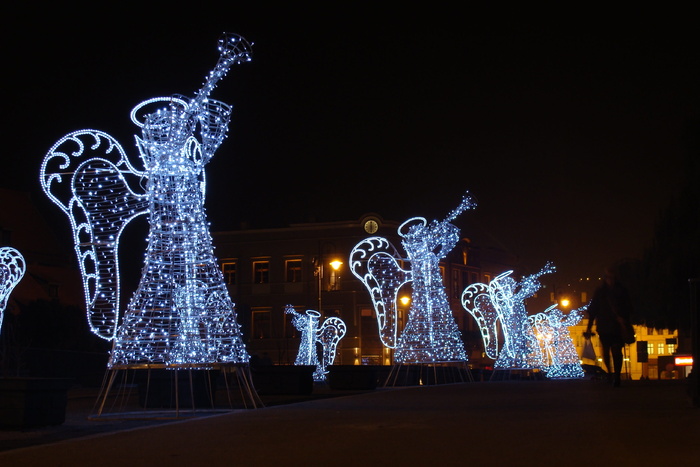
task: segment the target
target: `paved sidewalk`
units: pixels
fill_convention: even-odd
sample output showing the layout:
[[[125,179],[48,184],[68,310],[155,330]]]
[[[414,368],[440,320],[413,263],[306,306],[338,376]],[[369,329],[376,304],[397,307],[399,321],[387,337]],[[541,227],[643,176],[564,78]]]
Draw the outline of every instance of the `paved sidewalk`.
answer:
[[[193,465],[375,466],[424,465],[571,466],[586,465],[647,466],[694,465],[700,457],[700,409],[692,404],[685,381],[623,381],[622,388],[613,388],[600,381],[576,380],[572,381],[493,381],[414,387],[384,388],[357,394],[322,398],[250,410],[242,410],[183,421],[114,424],[106,429],[96,421],[79,422],[86,430],[61,440],[0,452],[0,466],[72,466],[92,464],[102,467],[131,465],[166,466]]]

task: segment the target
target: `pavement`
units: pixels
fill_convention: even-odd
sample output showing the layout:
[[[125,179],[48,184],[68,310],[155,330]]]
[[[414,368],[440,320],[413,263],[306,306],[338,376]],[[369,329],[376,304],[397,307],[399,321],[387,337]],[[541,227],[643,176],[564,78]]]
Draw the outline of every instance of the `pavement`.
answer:
[[[692,402],[688,381],[624,381],[618,389],[600,380],[494,380],[448,384],[383,388],[359,391],[336,391],[317,387],[309,396],[262,397],[266,406],[254,409],[236,409],[215,413],[204,413],[185,419],[90,419],[96,404],[96,392],[80,388],[70,389],[66,420],[62,425],[21,431],[0,431],[0,466],[153,466],[207,465],[264,466],[384,466],[422,465],[459,466],[579,466],[648,466],[697,465],[700,460],[700,409]]]

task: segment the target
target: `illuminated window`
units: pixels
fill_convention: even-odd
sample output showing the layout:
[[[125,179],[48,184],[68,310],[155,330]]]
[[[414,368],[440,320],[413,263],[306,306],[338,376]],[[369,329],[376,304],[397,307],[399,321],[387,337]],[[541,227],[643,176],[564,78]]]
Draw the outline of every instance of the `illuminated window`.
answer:
[[[676,350],[676,345],[674,344],[667,344],[667,353],[670,354],[674,354]]]
[[[658,354],[660,355],[664,354],[665,350],[665,343],[661,342],[659,342],[658,344],[657,342]]]
[[[253,283],[260,284],[264,284],[269,283],[269,261],[265,260],[266,261],[253,261]]]
[[[285,260],[286,282],[290,282],[294,283],[302,281],[302,260],[300,259]]]
[[[227,284],[235,285],[236,281],[237,263],[235,262],[224,262],[222,265],[222,270],[225,280]]]
[[[254,338],[259,339],[271,338],[271,313],[269,308],[252,309],[252,334]]]
[[[647,343],[647,351],[648,355],[653,355],[655,354],[655,350],[654,343],[649,341]]]

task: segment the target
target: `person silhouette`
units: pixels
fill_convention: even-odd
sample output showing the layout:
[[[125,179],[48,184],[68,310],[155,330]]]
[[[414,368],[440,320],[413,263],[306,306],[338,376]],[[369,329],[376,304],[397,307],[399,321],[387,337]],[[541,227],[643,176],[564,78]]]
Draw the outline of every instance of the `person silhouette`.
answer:
[[[589,318],[584,336],[590,338],[593,334],[591,330],[594,323],[602,346],[602,359],[610,377],[611,382],[614,387],[619,387],[623,360],[622,350],[625,343],[623,335],[623,326],[629,326],[632,309],[631,299],[626,289],[617,279],[615,272],[611,267],[605,270],[603,283],[596,290],[587,310]]]

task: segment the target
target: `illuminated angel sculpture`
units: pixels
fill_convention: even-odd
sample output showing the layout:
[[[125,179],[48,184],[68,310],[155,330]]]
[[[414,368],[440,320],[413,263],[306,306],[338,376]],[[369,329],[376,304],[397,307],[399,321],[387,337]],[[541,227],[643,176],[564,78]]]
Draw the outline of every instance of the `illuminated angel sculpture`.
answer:
[[[494,369],[525,369],[540,368],[544,365],[542,353],[531,326],[528,321],[528,316],[524,301],[535,294],[540,289],[539,277],[554,271],[554,266],[548,262],[544,268],[537,273],[526,277],[518,283],[511,277],[512,271],[508,271],[499,275],[488,284],[479,283],[471,284],[463,291],[461,299],[463,307],[474,317],[480,328],[486,354],[495,360]],[[499,350],[499,325],[503,338],[503,343]]]
[[[294,365],[308,365],[317,366],[312,378],[319,382],[326,380],[328,366],[332,365],[335,359],[337,346],[340,340],[345,336],[347,329],[343,320],[337,317],[329,317],[324,320],[323,324],[319,327],[321,313],[314,310],[307,310],[305,314],[297,313],[292,306],[288,305],[285,310],[287,314],[293,315],[292,322],[296,329],[301,332],[301,338],[299,351]],[[321,344],[322,350],[321,359],[318,358],[317,344]]]
[[[410,218],[397,229],[408,258],[402,258],[394,246],[385,237],[369,237],[356,245],[350,255],[350,267],[354,275],[360,279],[369,291],[377,319],[380,338],[386,347],[395,349],[394,358],[395,363],[427,363],[468,361],[462,340],[447,299],[438,262],[451,251],[459,240],[459,229],[450,222],[467,209],[474,208],[476,204],[469,195],[465,195],[459,207],[452,211],[445,220],[428,222],[422,217]],[[402,286],[410,282],[412,286],[412,300],[406,325],[399,336],[397,313],[398,293]],[[410,269],[402,269],[402,263],[410,264]]]
[[[568,329],[580,322],[587,307],[585,306],[571,311],[566,315],[554,304],[543,312],[532,315],[528,319],[539,344],[544,360],[544,365],[541,369],[549,379],[569,378],[583,378],[584,374],[579,357]]]
[[[218,81],[223,78],[231,66],[251,59],[250,43],[238,35],[224,34],[219,41],[219,60],[200,90],[191,98],[179,95],[149,99],[135,107],[130,118],[142,130],[135,140],[143,169],[137,169],[118,142],[108,134],[94,130],[83,130],[66,135],[48,151],[41,168],[41,184],[48,197],[63,210],[70,219],[76,252],[83,280],[90,327],[95,334],[114,343],[108,367],[113,368],[153,364],[169,367],[206,368],[213,363],[248,363],[249,357],[242,340],[235,310],[216,260],[204,208],[205,188],[205,167],[226,136],[231,110],[227,104],[208,98]],[[148,214],[149,230],[141,280],[124,313],[120,316],[119,240],[125,228],[135,217]]]
[[[13,290],[21,280],[26,271],[26,262],[20,252],[11,247],[0,247],[0,332],[2,327],[4,311],[7,306],[10,295]]]

